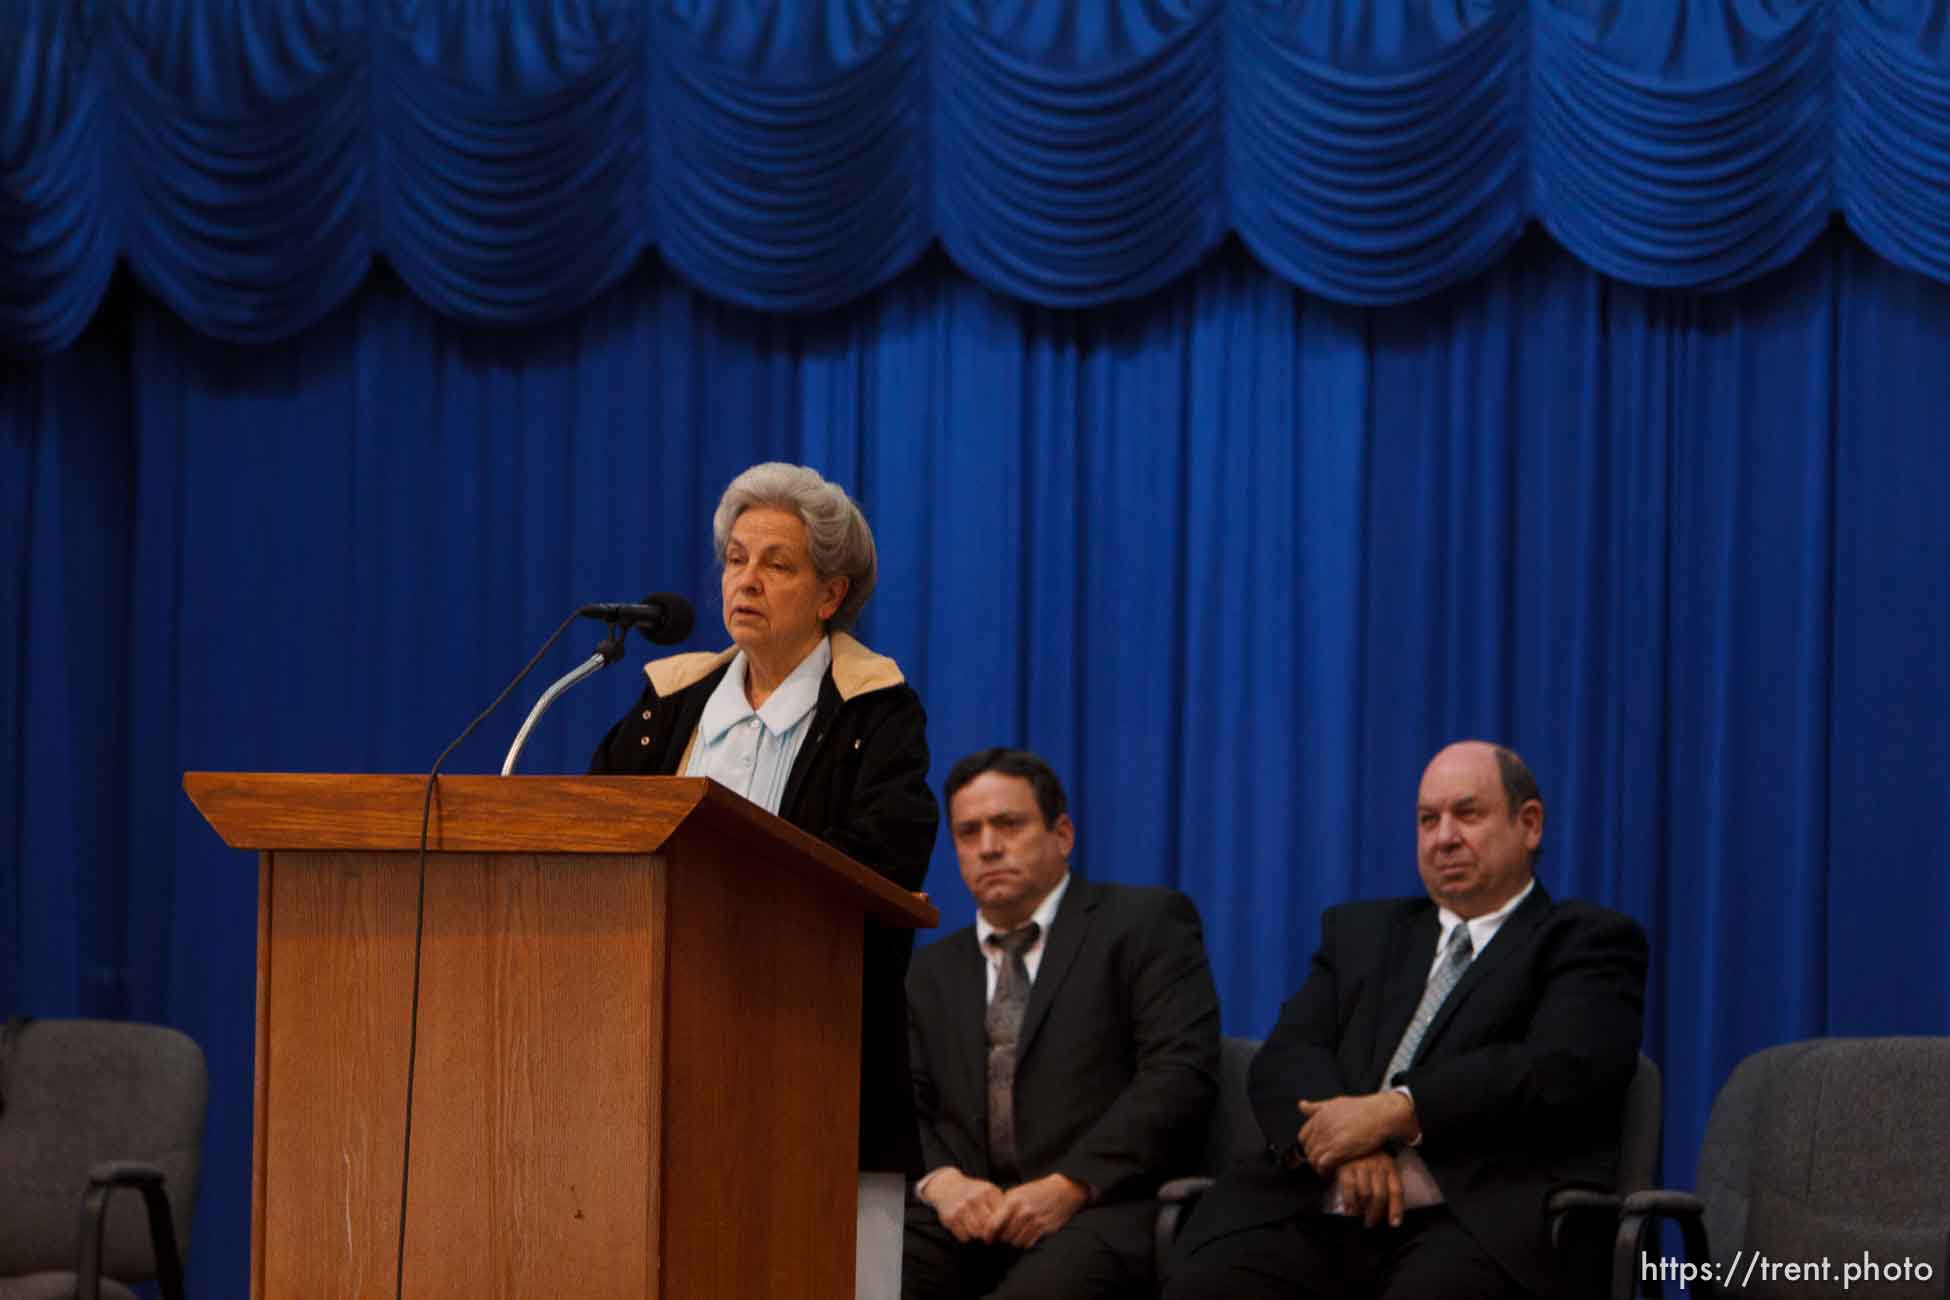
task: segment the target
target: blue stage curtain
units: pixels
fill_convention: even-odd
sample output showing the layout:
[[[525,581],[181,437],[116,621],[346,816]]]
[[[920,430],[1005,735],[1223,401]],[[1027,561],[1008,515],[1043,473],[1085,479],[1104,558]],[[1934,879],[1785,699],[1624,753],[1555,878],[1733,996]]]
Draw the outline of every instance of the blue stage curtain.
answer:
[[[557,320],[620,281],[649,250],[703,295],[773,313],[832,309],[884,285],[936,245],[991,290],[1044,306],[1083,307],[1140,298],[1192,270],[1232,233],[1282,279],[1350,305],[1399,304],[1458,285],[1490,266],[1536,221],[1589,267],[1638,286],[1709,289],[1749,283],[1804,251],[1836,213],[1879,255],[1938,280],[1950,280],[1950,47],[1942,0],[1699,0],[1659,5],[1567,0],[762,0],[251,0],[0,0],[0,349],[43,354],[69,345],[94,311],[118,258],[198,331],[235,342],[285,339],[345,302],[379,257],[436,313],[481,325]]]
[[[40,363],[0,362],[0,571],[5,577],[0,616],[16,632],[0,638],[0,733],[7,745],[0,804],[0,1009],[46,1008],[113,1017],[130,1013],[129,906],[158,878],[145,860],[133,865],[128,798],[135,774],[169,758],[164,751],[133,760],[129,666],[144,642],[128,616],[135,472],[130,438],[132,427],[124,294],[105,316],[73,349]],[[170,1010],[161,999],[142,1003],[161,1019]]]
[[[652,264],[559,323],[522,333],[457,326],[385,273],[300,339],[253,349],[212,342],[142,292],[118,293],[74,348],[44,363],[0,363],[0,532],[8,577],[0,731],[13,746],[1,806],[11,838],[0,883],[0,1008],[161,1018],[196,1034],[214,1064],[208,1178],[192,1260],[199,1294],[243,1294],[247,1233],[255,864],[204,828],[179,789],[184,769],[421,770],[575,602],[674,587],[700,596],[698,648],[722,645],[706,533],[716,494],[736,470],[765,457],[811,461],[858,493],[878,533],[884,571],[862,632],[909,669],[930,710],[936,772],[978,745],[1018,741],[1048,754],[1073,790],[1082,870],[1104,879],[1183,886],[1202,906],[1229,1032],[1262,1036],[1302,975],[1326,904],[1414,891],[1412,799],[1423,762],[1452,737],[1502,737],[1533,760],[1550,806],[1541,876],[1553,891],[1618,905],[1647,925],[1655,953],[1646,1047],[1667,1069],[1667,1171],[1689,1178],[1711,1098],[1737,1058],[1763,1045],[1816,1033],[1950,1032],[1943,791],[1950,786],[1950,530],[1941,526],[1950,288],[1893,265],[1842,229],[1740,293],[1707,298],[1622,286],[1536,236],[1475,282],[1412,307],[1361,310],[1302,292],[1237,252],[1130,308],[1076,313],[1006,301],[935,258],[848,311],[788,320],[721,305]],[[542,726],[523,770],[573,772],[637,689],[634,665],[578,688]],[[491,771],[541,682],[586,655],[594,631],[569,638],[450,768]],[[928,884],[952,927],[971,915],[945,838]]]

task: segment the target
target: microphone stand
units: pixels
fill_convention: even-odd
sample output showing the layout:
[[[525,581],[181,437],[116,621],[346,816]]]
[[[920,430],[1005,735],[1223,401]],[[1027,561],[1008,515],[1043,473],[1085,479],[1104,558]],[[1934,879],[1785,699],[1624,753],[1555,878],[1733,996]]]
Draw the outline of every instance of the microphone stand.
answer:
[[[504,760],[500,775],[512,775],[519,756],[534,726],[558,697],[580,682],[620,658],[624,649],[620,629],[612,625],[610,633],[599,645],[590,657],[548,687],[531,710],[518,732]]]

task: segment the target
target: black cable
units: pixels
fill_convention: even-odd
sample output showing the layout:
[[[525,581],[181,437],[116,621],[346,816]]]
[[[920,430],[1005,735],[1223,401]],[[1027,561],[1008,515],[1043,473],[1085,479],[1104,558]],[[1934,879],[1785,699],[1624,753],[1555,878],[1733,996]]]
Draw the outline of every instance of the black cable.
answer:
[[[564,620],[508,685],[438,756],[428,774],[420,828],[412,991],[409,1022],[409,1042],[398,1239],[396,1251],[395,1300],[402,1300],[407,1221],[414,1086],[417,1060],[417,1037],[427,873],[427,852],[431,803],[439,769],[449,755],[505,700],[570,626],[582,615],[574,613]]]

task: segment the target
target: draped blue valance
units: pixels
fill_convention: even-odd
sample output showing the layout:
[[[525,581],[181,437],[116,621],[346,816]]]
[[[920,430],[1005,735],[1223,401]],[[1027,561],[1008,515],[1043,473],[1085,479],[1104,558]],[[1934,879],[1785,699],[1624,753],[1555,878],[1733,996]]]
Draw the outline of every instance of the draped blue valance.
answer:
[[[593,298],[652,250],[701,292],[764,311],[806,311],[839,305],[888,281],[935,243],[992,290],[1049,306],[1084,306],[1145,294],[1189,270],[1231,232],[1287,281],[1334,300],[1369,306],[1410,300],[1465,280],[1495,261],[1533,219],[1593,269],[1637,285],[1718,289],[1782,266],[1838,214],[1885,259],[1950,282],[1950,0],[1527,0],[660,0],[0,0],[0,347],[37,353],[67,346],[94,312],[118,260],[200,332],[237,341],[291,336],[346,300],[380,256],[437,312],[486,325],[556,318]]]

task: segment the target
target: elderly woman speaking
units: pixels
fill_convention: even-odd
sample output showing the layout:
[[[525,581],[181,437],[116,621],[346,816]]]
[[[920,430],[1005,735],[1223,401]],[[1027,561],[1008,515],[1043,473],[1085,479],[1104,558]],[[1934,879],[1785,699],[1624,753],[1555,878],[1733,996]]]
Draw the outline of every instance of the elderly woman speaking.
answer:
[[[939,812],[926,778],[929,766],[923,707],[892,659],[874,653],[846,633],[868,600],[876,581],[877,561],[871,530],[848,494],[810,468],[767,462],[738,474],[721,497],[712,525],[720,571],[724,624],[734,646],[722,652],[681,654],[647,664],[648,684],[633,709],[608,732],[592,760],[590,772],[709,776],[912,891],[921,887],[937,832]],[[860,1146],[865,1247],[869,1173],[918,1174],[920,1160],[908,1064],[904,983],[913,933],[868,923],[864,957]],[[893,1182],[894,1249],[898,1251],[901,1183]]]

